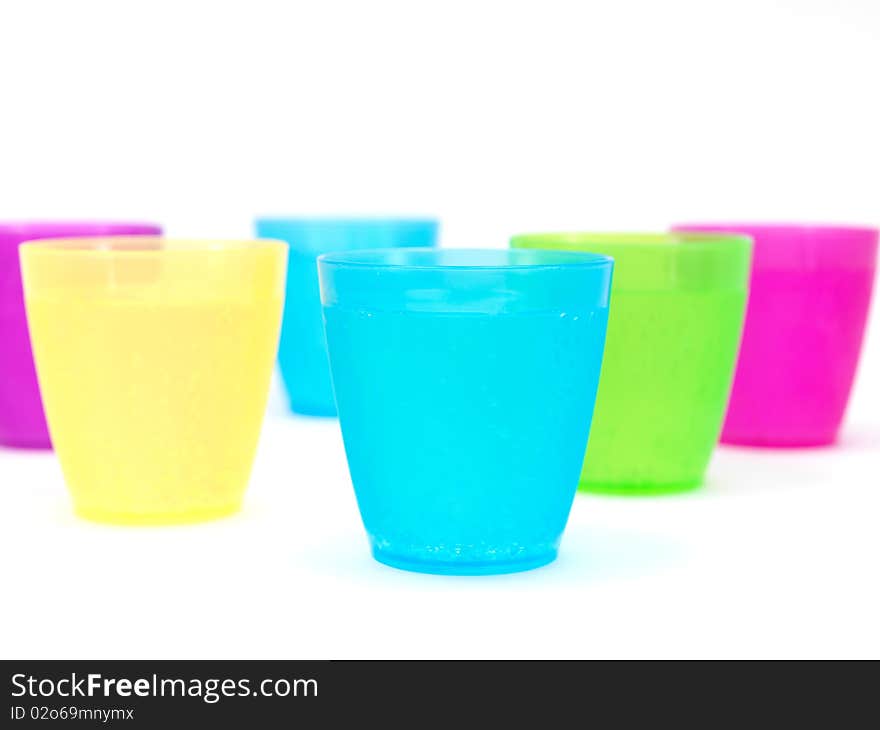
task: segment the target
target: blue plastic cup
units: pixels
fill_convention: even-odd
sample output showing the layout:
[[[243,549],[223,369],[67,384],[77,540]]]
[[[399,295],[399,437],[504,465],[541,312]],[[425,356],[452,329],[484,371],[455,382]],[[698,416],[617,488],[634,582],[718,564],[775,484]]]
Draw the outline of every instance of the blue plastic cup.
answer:
[[[318,255],[326,252],[395,247],[431,247],[436,245],[439,226],[436,220],[408,219],[278,218],[262,218],[255,221],[258,237],[284,240],[290,245],[287,275],[287,287],[278,357],[281,374],[288,394],[291,410],[300,414],[320,416],[335,416],[336,410],[323,329],[316,260]]]
[[[514,250],[398,249],[325,254],[318,259],[327,339],[341,425],[351,477],[375,559],[401,569],[440,574],[493,574],[529,570],[555,559],[576,490],[588,436],[606,335],[612,259],[601,255],[549,250]]]

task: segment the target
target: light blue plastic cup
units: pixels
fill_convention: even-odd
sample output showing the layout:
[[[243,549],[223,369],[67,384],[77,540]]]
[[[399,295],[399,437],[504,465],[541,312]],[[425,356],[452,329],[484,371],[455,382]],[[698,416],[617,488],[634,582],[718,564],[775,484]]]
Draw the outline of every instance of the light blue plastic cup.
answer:
[[[605,341],[613,259],[596,254],[543,250],[398,249],[326,254],[318,260],[325,325],[341,426],[353,485],[375,559],[401,569],[440,574],[497,574],[536,568],[554,560],[575,494],[588,436]]]
[[[322,322],[316,259],[318,255],[328,252],[391,247],[430,247],[436,245],[439,223],[432,219],[356,218],[259,218],[255,226],[258,237],[284,240],[290,245],[287,275],[287,287],[278,357],[280,369],[292,410],[300,414],[320,416],[335,416],[336,410]]]

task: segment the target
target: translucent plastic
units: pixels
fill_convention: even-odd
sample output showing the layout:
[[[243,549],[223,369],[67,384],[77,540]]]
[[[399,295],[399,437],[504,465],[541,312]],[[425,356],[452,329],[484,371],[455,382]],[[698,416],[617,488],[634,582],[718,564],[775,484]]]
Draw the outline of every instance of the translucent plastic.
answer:
[[[321,315],[321,307],[316,260],[318,255],[327,252],[374,248],[403,247],[427,247],[436,245],[438,223],[433,220],[401,219],[268,218],[256,220],[257,235],[286,241],[291,245],[287,279],[287,292],[279,354],[279,365],[292,410],[303,415],[334,416],[336,412]]]
[[[593,491],[626,494],[660,493],[687,490],[700,485],[720,430],[728,396],[741,333],[748,280],[750,241],[745,237],[673,234],[604,234],[574,233],[525,235],[512,238],[512,247],[587,251],[613,256],[615,264],[608,335],[592,430],[583,465],[581,488]]]
[[[827,445],[835,442],[844,416],[858,362],[875,275],[878,231],[870,228],[832,226],[722,223],[682,225],[675,228],[686,230],[739,231],[753,237],[755,246],[749,299],[741,351],[721,440],[725,443],[769,447],[798,447]]]
[[[235,513],[242,502],[264,414],[280,326],[287,245],[281,242],[182,242],[151,238],[139,239],[109,238],[32,243],[21,246],[24,290],[38,373],[53,441],[78,515],[95,521],[124,524],[163,524],[200,521]]]
[[[394,567],[430,573],[465,574],[505,573],[537,567],[553,560],[572,504],[590,424],[606,330],[612,263],[607,257],[552,252],[425,249],[327,254],[318,259],[330,358],[348,462],[363,521],[376,559]]]
[[[24,448],[52,448],[40,396],[28,332],[22,289],[18,249],[21,242],[27,240],[87,235],[150,234],[155,235],[162,232],[157,225],[119,222],[84,222],[0,222],[0,445]]]

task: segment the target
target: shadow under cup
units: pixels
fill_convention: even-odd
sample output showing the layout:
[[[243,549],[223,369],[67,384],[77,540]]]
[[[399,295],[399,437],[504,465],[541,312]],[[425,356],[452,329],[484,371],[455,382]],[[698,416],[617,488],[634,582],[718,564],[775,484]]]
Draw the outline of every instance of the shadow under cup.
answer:
[[[751,244],[747,237],[700,234],[532,234],[513,237],[511,245],[518,248],[590,251],[614,257],[615,265],[607,339],[592,427],[581,478],[582,489],[622,494],[649,494],[687,490],[700,485],[721,428],[741,334],[746,295]]]
[[[322,253],[363,249],[436,246],[438,227],[437,221],[426,219],[385,218],[262,218],[255,221],[258,236],[288,241],[290,249],[287,277],[287,289],[278,359],[280,371],[288,396],[291,410],[299,414],[318,416],[336,416],[336,409],[323,327],[316,259]]]
[[[588,434],[605,339],[612,261],[604,256],[537,251],[410,249],[327,254],[318,259],[327,338],[341,426],[354,489],[375,559],[394,567],[429,573],[462,574],[506,573],[537,567],[554,560],[572,503]]]
[[[35,370],[24,304],[19,257],[19,245],[24,241],[76,236],[125,235],[161,235],[160,227],[152,224],[97,221],[29,221],[0,223],[0,445],[13,447],[48,449],[51,445]]]
[[[122,524],[164,524],[202,521],[238,511],[249,476],[267,400],[280,323],[287,244],[275,241],[172,241],[155,238],[103,238],[25,243],[21,249],[24,289],[36,363],[51,434],[78,515],[95,521]]]

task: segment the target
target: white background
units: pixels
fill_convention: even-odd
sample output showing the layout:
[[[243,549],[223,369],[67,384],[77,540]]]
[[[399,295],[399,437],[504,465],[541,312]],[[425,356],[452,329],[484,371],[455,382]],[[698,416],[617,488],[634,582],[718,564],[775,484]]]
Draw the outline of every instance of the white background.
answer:
[[[739,218],[880,223],[880,4],[867,0],[508,2],[116,2],[4,0],[0,14],[0,218],[97,217],[156,219],[173,235],[247,237],[253,215],[268,213],[432,214],[443,218],[445,246],[504,246],[510,233],[531,229],[661,229],[677,219]],[[530,573],[490,578],[441,578],[394,571],[370,560],[352,494],[336,421],[286,417],[274,394],[244,512],[233,519],[195,527],[132,530],[97,526],[73,519],[58,466],[52,454],[0,451],[0,657],[334,658],[339,657],[880,656],[880,530],[880,312],[875,312],[843,439],[838,448],[795,452],[718,449],[704,490],[687,496],[634,500],[578,496],[558,563]]]

